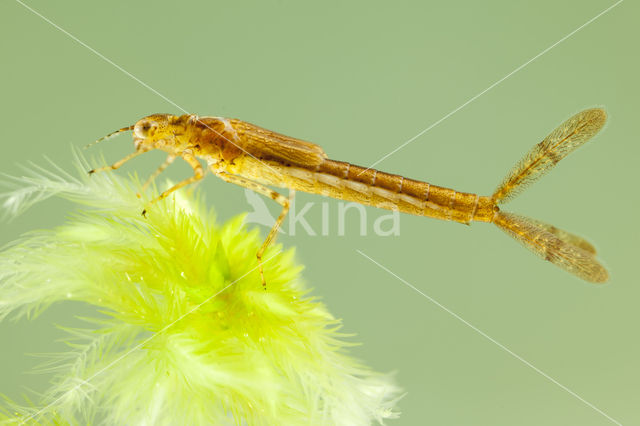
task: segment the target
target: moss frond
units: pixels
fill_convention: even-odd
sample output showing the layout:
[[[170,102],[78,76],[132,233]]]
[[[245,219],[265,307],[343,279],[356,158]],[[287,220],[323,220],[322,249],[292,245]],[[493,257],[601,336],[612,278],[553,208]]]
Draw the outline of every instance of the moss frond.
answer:
[[[81,205],[65,224],[50,230],[33,232],[6,246],[0,254],[0,319],[32,318],[55,302],[83,301],[95,306],[104,316],[86,319],[86,328],[67,328],[69,352],[48,355],[40,371],[56,374],[50,390],[38,401],[21,406],[8,401],[0,418],[17,421],[70,424],[330,424],[358,425],[395,417],[392,411],[399,392],[389,376],[377,374],[347,355],[347,337],[340,332],[341,324],[323,304],[308,296],[309,290],[300,279],[301,266],[295,263],[293,249],[282,252],[279,246],[271,247],[264,256],[267,291],[262,288],[255,255],[261,243],[258,231],[246,229],[241,216],[220,226],[204,203],[182,192],[175,197],[153,205],[146,220],[140,214],[146,201],[136,198],[139,182],[112,173],[75,177],[54,166],[53,170],[32,167],[28,176],[4,180],[15,188],[0,196],[5,214],[14,215],[55,194]],[[92,168],[80,155],[76,155],[80,171]]]

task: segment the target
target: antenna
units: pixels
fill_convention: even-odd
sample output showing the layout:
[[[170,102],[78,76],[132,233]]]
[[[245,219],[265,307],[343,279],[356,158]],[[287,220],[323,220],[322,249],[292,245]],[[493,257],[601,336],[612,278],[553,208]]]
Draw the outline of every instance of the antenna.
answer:
[[[100,138],[93,142],[85,146],[84,149],[86,149],[100,142],[111,138],[123,132],[130,131],[128,130],[133,130],[135,126],[131,125],[132,126],[125,127],[118,130],[110,133],[105,136]]]

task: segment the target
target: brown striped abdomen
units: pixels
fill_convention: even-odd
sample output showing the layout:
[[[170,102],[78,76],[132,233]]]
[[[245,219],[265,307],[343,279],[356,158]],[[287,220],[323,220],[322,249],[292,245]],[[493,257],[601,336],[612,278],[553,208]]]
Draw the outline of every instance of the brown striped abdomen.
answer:
[[[493,211],[489,216],[487,209],[490,200],[475,194],[465,193],[396,175],[362,167],[347,163],[327,160],[317,169],[319,188],[329,192],[325,194],[336,198],[343,199],[390,210],[396,209],[402,212],[410,214],[467,223],[473,220],[482,220],[483,216],[492,217]],[[323,188],[323,175],[336,176],[342,180],[342,188]]]
[[[461,192],[404,177],[333,160],[326,160],[317,167],[286,166],[276,162],[267,162],[269,168],[246,155],[238,168],[238,173],[246,177],[266,184],[308,192],[320,194],[334,198],[415,215],[467,223],[473,221],[492,222],[495,203],[488,197],[481,197],[475,194]]]

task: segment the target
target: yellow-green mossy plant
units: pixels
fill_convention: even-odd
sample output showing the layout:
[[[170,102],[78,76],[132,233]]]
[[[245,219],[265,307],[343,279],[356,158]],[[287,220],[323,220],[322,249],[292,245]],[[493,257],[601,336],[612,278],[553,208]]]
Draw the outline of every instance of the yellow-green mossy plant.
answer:
[[[31,424],[258,425],[362,425],[397,416],[392,410],[400,392],[389,376],[375,373],[346,354],[347,337],[339,331],[341,322],[332,316],[324,305],[308,295],[310,290],[300,281],[301,266],[295,264],[293,250],[281,252],[279,246],[270,247],[263,258],[267,289],[263,289],[257,268],[256,253],[262,241],[257,230],[247,230],[241,216],[219,227],[210,209],[184,191],[165,201],[153,205],[146,219],[140,215],[146,201],[136,198],[137,182],[114,173],[75,177],[59,169],[32,168],[25,177],[3,179],[14,187],[2,195],[2,210],[12,216],[52,195],[62,196],[82,206],[61,227],[30,233],[0,251],[0,320],[32,318],[55,302],[83,301],[96,307],[96,315],[82,328],[67,328],[69,352],[51,355],[45,370],[55,373],[51,386],[34,404],[5,403],[0,418],[10,422]],[[79,171],[92,168],[78,156]]]

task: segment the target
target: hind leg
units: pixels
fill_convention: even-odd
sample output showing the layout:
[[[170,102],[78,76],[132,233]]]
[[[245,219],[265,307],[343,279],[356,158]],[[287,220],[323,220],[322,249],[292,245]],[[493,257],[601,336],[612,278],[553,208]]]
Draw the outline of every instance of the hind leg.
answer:
[[[295,192],[291,191],[290,197],[288,198],[277,192],[261,184],[239,176],[229,174],[225,172],[213,172],[219,177],[225,181],[231,183],[250,189],[274,200],[282,206],[282,210],[270,231],[256,255],[258,261],[258,265],[263,287],[266,291],[266,282],[264,276],[262,257],[268,246],[275,240],[277,233],[289,210]]]

